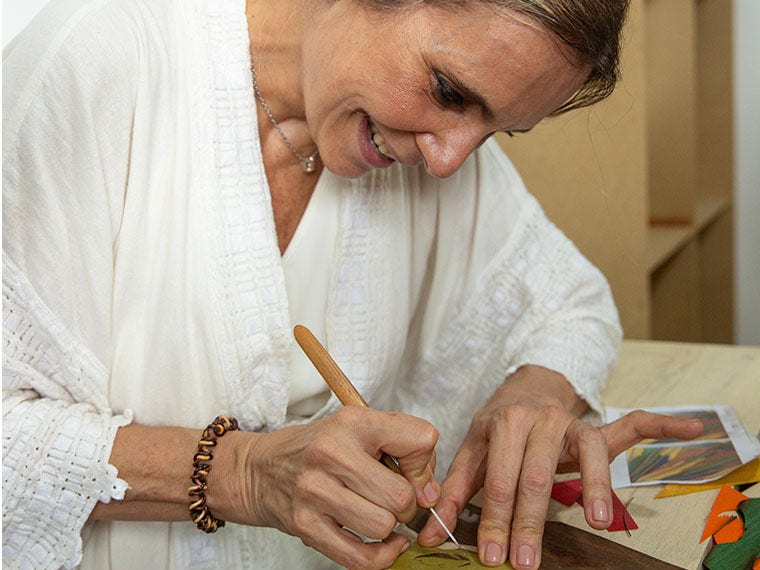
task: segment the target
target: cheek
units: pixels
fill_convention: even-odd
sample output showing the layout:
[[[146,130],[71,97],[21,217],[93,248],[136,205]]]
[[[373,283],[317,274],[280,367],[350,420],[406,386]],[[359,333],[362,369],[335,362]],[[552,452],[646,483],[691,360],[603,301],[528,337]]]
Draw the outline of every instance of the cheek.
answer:
[[[414,82],[401,80],[389,81],[384,85],[382,90],[378,90],[382,95],[376,99],[374,112],[373,116],[380,122],[390,127],[400,130],[417,131],[431,117],[435,110],[425,88],[420,86],[420,82],[417,78]]]

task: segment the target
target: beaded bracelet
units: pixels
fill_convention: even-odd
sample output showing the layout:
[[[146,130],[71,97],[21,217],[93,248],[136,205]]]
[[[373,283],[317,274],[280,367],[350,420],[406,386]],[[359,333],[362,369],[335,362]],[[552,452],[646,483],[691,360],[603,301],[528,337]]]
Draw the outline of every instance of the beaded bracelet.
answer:
[[[225,521],[214,517],[206,504],[206,497],[205,492],[208,486],[207,477],[211,467],[210,462],[213,458],[210,448],[216,446],[218,437],[222,437],[225,433],[239,429],[237,419],[224,416],[219,416],[203,430],[201,438],[198,443],[198,450],[193,457],[193,473],[191,478],[193,485],[188,488],[188,495],[197,498],[189,503],[189,509],[192,521],[196,524],[197,528],[207,533],[213,533],[225,525]]]

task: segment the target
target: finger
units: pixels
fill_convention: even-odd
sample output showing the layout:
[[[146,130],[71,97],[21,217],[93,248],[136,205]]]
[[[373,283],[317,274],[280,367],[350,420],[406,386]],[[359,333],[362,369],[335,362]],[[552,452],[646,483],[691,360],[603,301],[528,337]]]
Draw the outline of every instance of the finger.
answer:
[[[301,540],[308,546],[314,548],[342,566],[351,569],[381,569],[390,567],[399,555],[409,547],[409,540],[405,536],[394,533],[385,540],[378,542],[365,543],[361,538],[349,530],[343,528],[328,516],[319,516],[312,512],[312,515],[302,522],[310,529],[300,536]]]
[[[586,520],[591,527],[598,529],[606,529],[612,521],[612,508],[610,473],[606,440],[602,431],[580,420],[575,420],[568,428],[566,439],[573,441],[578,453],[582,484],[583,502]]]
[[[449,529],[453,531],[456,526],[457,518],[472,497],[482,485],[485,469],[485,458],[487,449],[485,445],[485,440],[480,434],[470,431],[467,435],[454,458],[447,474],[441,486],[441,497],[436,507],[436,511]],[[431,546],[440,544],[449,538],[447,534],[438,521],[431,514],[425,526],[420,532],[417,539],[418,543],[425,546]]]
[[[397,517],[392,511],[355,492],[329,476],[316,476],[311,478],[310,483],[301,485],[300,492],[297,498],[299,505],[303,505],[310,510],[314,510],[328,515],[343,527],[347,527],[370,539],[379,540],[384,539],[391,534],[397,523]],[[408,497],[413,498],[409,483],[397,476],[402,481],[407,492]]]
[[[416,512],[416,503],[426,506],[434,505],[440,497],[440,488],[433,471],[435,460],[434,448],[438,438],[438,431],[428,422],[408,415],[384,412],[357,406],[346,406],[333,416],[339,430],[353,434],[350,442],[341,449],[319,449],[326,456],[349,454],[351,467],[341,476],[347,485],[359,494],[394,512],[401,521],[410,520]],[[396,475],[377,461],[384,453],[397,457],[401,475]],[[409,496],[409,484],[413,492]]]
[[[609,462],[626,449],[644,439],[651,438],[655,439],[672,438],[688,440],[699,436],[703,430],[703,423],[697,419],[686,419],[650,413],[640,410],[636,410],[601,428],[606,436]]]
[[[493,566],[501,564],[506,560],[514,513],[519,479],[528,438],[533,421],[528,410],[517,408],[501,411],[500,416],[492,424],[492,429],[488,439],[489,446],[483,487],[481,520],[478,529],[478,548],[480,560],[487,566]]]
[[[416,491],[409,481],[400,473],[392,471],[379,461],[365,454],[357,458],[352,470],[344,472],[341,479],[347,489],[364,499],[393,515],[394,521],[407,522],[413,518],[417,510],[417,504]]]
[[[373,439],[379,453],[385,453],[397,459],[400,472],[413,485],[417,504],[426,507],[434,506],[440,499],[440,486],[434,474],[435,462],[435,448],[439,434],[433,425],[426,421],[409,415],[388,412],[382,414],[379,425],[374,425]],[[409,514],[410,518],[414,516],[414,510]]]
[[[542,410],[541,422],[535,424],[528,438],[523,457],[516,502],[509,541],[509,557],[511,565],[518,569],[532,569],[540,566],[542,539],[554,475],[561,450],[564,437],[573,418],[563,408],[548,406]]]

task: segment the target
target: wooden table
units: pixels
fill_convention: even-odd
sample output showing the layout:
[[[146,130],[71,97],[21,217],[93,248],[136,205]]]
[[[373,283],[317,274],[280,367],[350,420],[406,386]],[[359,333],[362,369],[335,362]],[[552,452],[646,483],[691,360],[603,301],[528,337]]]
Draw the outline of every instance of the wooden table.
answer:
[[[732,405],[750,434],[757,434],[760,429],[760,347],[752,347],[643,341],[624,341],[620,360],[604,394],[604,405],[625,408],[682,405]],[[654,498],[662,486],[617,489],[617,494],[625,504],[630,500],[628,509],[639,526],[630,537],[624,532],[593,531],[585,522],[582,509],[577,505],[566,507],[551,500],[549,519],[569,524],[686,569],[699,569],[708,543],[698,543],[717,490],[660,499]],[[760,496],[759,484],[744,493],[753,497]]]

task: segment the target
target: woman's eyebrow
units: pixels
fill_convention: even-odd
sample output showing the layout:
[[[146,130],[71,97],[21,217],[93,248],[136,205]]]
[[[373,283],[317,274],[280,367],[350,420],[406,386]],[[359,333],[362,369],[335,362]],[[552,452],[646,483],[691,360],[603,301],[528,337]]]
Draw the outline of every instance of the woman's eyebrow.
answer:
[[[480,109],[485,119],[489,121],[495,121],[495,115],[485,98],[475,90],[467,86],[452,74],[448,74],[448,78],[454,88],[460,92],[464,97],[477,105]]]
[[[511,129],[500,131],[511,136],[517,133],[521,134],[530,132],[532,130],[532,126],[531,128],[523,129]]]

